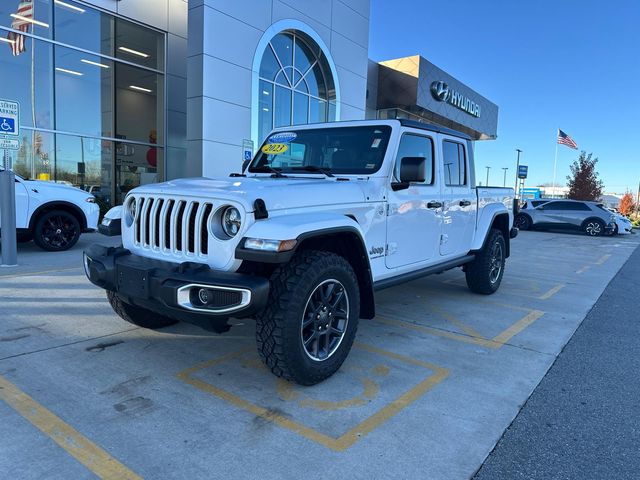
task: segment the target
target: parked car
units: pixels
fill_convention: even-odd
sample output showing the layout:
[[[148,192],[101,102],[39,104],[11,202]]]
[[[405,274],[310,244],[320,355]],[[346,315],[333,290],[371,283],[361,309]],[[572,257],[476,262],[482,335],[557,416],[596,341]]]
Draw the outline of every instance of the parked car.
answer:
[[[272,132],[244,172],[232,174],[230,178],[177,180],[134,188],[124,200],[121,224],[123,247],[115,249],[94,245],[85,252],[85,270],[90,281],[104,289],[115,312],[128,322],[148,328],[159,328],[181,320],[205,326],[218,319],[218,328],[223,331],[229,317],[255,317],[258,353],[274,374],[305,385],[316,384],[333,374],[345,360],[354,340],[359,318],[375,317],[374,291],[431,274],[462,266],[469,289],[480,294],[492,294],[499,288],[510,251],[515,204],[513,189],[475,187],[473,151],[470,137],[451,130],[410,121],[382,120],[309,125]]]
[[[603,207],[607,210],[612,213],[615,219],[615,226],[613,234],[631,234],[633,229],[632,221],[627,217],[621,214],[616,210],[612,208],[608,207]]]
[[[16,175],[15,187],[16,193],[16,218],[17,238],[19,242],[27,242],[33,240],[41,249],[49,251],[64,251],[75,245],[81,233],[96,230],[99,214],[99,209],[94,197],[81,189],[58,183],[44,181],[28,180]]]
[[[565,199],[559,200],[546,200],[542,199],[535,202],[541,202],[533,208],[524,208],[518,213],[515,223],[516,227],[522,230],[535,229],[569,229],[580,230],[591,236],[596,236],[615,232],[616,223],[613,214],[607,210],[602,204],[597,202],[570,200]]]

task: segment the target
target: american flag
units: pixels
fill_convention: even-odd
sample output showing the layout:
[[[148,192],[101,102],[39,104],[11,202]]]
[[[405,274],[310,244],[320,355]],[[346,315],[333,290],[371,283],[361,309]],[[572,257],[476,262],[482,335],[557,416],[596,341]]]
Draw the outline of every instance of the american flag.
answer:
[[[16,13],[11,15],[13,18],[11,28],[26,33],[28,33],[32,22],[29,21],[33,19],[33,0],[21,0]],[[13,56],[17,56],[26,50],[25,43],[25,36],[15,32],[9,32],[7,36]]]
[[[557,143],[560,144],[567,146],[570,148],[574,149],[578,149],[578,147],[575,141],[569,136],[566,133],[559,129],[558,132]]]

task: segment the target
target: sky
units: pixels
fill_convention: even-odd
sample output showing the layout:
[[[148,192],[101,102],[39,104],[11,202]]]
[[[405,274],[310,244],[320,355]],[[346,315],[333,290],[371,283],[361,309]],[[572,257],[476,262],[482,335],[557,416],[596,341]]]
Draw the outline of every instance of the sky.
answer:
[[[515,182],[516,148],[522,149],[521,163],[530,166],[526,187],[552,182],[557,129],[561,129],[573,138],[579,146],[579,151],[558,145],[557,184],[566,184],[569,166],[582,149],[599,158],[597,169],[605,185],[605,192],[637,192],[640,179],[640,49],[640,2],[633,0],[613,0],[606,2],[591,0],[531,0],[527,1],[469,0],[372,0],[369,58],[378,61],[419,54],[458,79],[499,106],[498,135],[497,140],[476,142],[475,155],[477,178],[485,183],[487,166],[491,167],[489,185],[503,185],[503,167],[509,167],[507,185]]]

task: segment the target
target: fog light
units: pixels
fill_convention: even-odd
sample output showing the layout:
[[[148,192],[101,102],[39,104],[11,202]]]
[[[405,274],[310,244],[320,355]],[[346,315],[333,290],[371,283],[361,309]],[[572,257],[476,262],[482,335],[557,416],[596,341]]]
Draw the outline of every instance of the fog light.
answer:
[[[210,294],[208,290],[203,288],[204,289],[199,289],[198,294],[198,298],[200,302],[204,305],[208,304],[210,300]]]

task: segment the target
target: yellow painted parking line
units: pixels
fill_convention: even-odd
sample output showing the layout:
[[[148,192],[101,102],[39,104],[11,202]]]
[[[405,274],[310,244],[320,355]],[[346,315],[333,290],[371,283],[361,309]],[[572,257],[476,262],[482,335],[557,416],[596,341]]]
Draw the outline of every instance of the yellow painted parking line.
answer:
[[[83,266],[74,267],[61,269],[56,269],[46,270],[28,273],[18,274],[0,275],[0,281],[7,279],[20,277],[37,276],[46,274],[50,273],[54,273],[56,274],[61,272],[65,272],[75,270],[82,270]]]
[[[542,300],[546,300],[550,298],[557,293],[563,288],[567,285],[565,284],[558,284],[540,296],[538,298]]]
[[[601,257],[594,263],[597,265],[601,265],[608,260],[611,256],[611,254],[606,254]]]
[[[538,310],[529,310],[529,313],[512,325],[491,339],[484,337],[479,334],[473,335],[465,335],[418,324],[404,320],[391,319],[387,317],[377,315],[374,320],[381,323],[413,330],[466,343],[477,345],[493,349],[499,349],[504,345],[513,337],[524,330],[538,319],[543,316],[545,312]]]
[[[100,478],[107,479],[142,479],[139,476],[120,463],[106,452],[61,419],[38,403],[32,398],[0,375],[0,398],[18,413],[50,438],[72,456]]]
[[[589,269],[590,269],[590,265],[587,265],[576,271],[576,274],[581,274],[585,272]]]
[[[460,321],[454,316],[443,310],[435,306],[430,304],[428,308],[458,328],[471,337],[477,337],[482,338],[482,335],[469,326]]]
[[[237,407],[245,410],[261,418],[300,435],[307,439],[338,452],[346,450],[363,437],[377,428],[385,422],[415,401],[448,376],[448,369],[364,344],[356,343],[353,347],[372,353],[404,362],[433,372],[411,389],[386,405],[375,413],[339,437],[332,437],[296,421],[274,410],[258,405],[216,386],[192,376],[196,372],[240,356],[252,349],[244,349],[200,364],[186,369],[176,375],[179,379],[203,391],[211,394]]]

